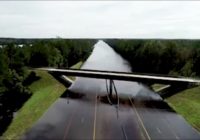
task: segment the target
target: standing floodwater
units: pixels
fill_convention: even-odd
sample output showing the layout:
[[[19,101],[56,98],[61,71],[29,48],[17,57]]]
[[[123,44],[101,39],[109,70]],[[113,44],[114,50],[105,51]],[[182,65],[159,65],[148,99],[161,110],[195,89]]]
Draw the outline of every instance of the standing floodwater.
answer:
[[[128,62],[125,60],[110,47],[109,45],[102,41],[98,41],[94,46],[93,52],[81,68],[82,69],[103,70],[109,71],[126,72],[131,72],[131,68]],[[145,87],[143,85],[136,82],[121,81],[115,80],[115,84],[117,89],[117,92],[121,95],[130,95],[134,98],[145,99],[153,99],[157,100],[162,98],[157,94],[156,94]],[[104,79],[84,78],[78,77],[77,78],[75,82],[69,89],[73,92],[82,93],[93,94],[97,93],[102,95],[107,94],[106,85],[106,80]]]

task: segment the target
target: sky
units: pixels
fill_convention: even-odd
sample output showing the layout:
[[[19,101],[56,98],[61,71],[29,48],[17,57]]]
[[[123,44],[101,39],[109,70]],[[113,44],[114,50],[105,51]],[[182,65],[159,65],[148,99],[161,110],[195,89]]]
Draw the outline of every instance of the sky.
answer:
[[[196,39],[200,39],[200,1],[124,1],[73,1],[8,1],[0,1],[0,37],[32,38],[52,38],[56,37],[67,38],[175,38]]]

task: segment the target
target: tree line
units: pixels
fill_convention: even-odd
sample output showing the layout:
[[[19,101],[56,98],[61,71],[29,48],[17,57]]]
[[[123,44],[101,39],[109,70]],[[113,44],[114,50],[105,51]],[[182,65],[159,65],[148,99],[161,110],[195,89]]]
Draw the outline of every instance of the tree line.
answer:
[[[133,72],[148,73],[159,74],[165,74],[175,76],[180,76],[193,77],[200,76],[200,41],[198,40],[155,40],[151,39],[147,40],[139,39],[132,40],[126,39],[128,40],[122,39],[123,40],[118,39],[116,39],[111,40],[105,40],[110,46],[114,48],[114,50],[127,60],[130,62],[132,69]]]
[[[27,70],[28,67],[48,67],[67,68],[76,63],[82,60],[83,61],[88,57],[92,50],[95,40],[75,40],[67,39],[69,40],[64,39],[56,38],[58,39],[46,40],[31,40],[31,43],[26,43],[20,46],[14,42],[10,42],[10,39],[7,43],[5,40],[0,48],[0,94],[2,91],[17,92],[22,93],[27,91],[24,85],[23,81],[27,78],[30,73]]]
[[[23,81],[27,78],[29,74],[26,67],[50,67],[67,68],[81,60],[85,61],[84,60],[88,57],[92,50],[92,46],[96,43],[97,40],[75,39],[64,39],[59,38],[55,39],[45,39],[33,40],[29,39],[28,41],[22,39],[18,40],[1,40],[3,45],[0,48],[0,92],[6,90],[18,92],[23,92],[27,91],[24,85]],[[132,71],[135,72],[147,73],[166,74],[176,76],[187,76],[191,77],[196,76],[200,76],[200,40],[148,40],[136,39],[132,40],[118,39],[108,39],[110,40],[105,40],[114,50],[127,60],[129,61],[132,67]],[[20,46],[16,43],[24,43],[23,46]]]
[[[66,68],[80,61],[84,61],[92,51],[92,47],[96,41],[92,40],[73,40],[67,39],[69,40],[63,39],[58,38],[56,39],[41,39],[37,40],[33,39],[0,39],[1,44],[0,45],[0,125],[1,123],[0,132],[0,136],[5,131],[7,127],[10,123],[13,117],[13,113],[20,109],[24,103],[26,101],[30,98],[32,94],[28,87],[31,83],[39,79],[35,72],[30,70],[29,68],[38,67],[53,67]]]
[[[1,123],[0,131],[0,135],[5,131],[7,127],[10,123],[13,117],[13,113],[20,109],[24,103],[26,101],[30,98],[32,94],[28,87],[31,83],[39,79],[35,72],[30,70],[30,68],[41,67],[48,67],[67,68],[76,63],[80,61],[84,61],[90,54],[93,48],[95,40],[78,40],[62,39],[59,38],[55,39],[42,39],[36,40],[28,39],[30,40],[23,39],[17,40],[19,39],[0,39],[1,44],[0,45],[0,125]]]

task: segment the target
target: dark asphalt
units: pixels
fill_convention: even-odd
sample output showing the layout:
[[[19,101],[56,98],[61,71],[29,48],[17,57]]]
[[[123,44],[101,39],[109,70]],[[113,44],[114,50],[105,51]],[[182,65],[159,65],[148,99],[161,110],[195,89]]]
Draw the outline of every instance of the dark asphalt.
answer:
[[[54,103],[49,109],[33,127],[25,133],[22,139],[30,140],[34,139],[35,140],[41,139],[44,140],[61,139],[59,140],[74,139],[141,139],[200,139],[199,133],[193,128],[179,115],[174,112],[169,108],[167,108],[164,102],[158,102],[163,107],[157,108],[158,103],[153,101],[152,102],[148,101],[135,101],[127,97],[127,101],[121,101],[118,109],[116,105],[111,105],[102,101],[98,95],[99,94],[87,94],[80,98],[61,98]]]

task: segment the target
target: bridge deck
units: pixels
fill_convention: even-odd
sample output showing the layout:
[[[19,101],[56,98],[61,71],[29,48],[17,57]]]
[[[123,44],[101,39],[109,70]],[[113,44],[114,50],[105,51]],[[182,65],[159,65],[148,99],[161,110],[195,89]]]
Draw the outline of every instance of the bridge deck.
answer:
[[[131,73],[120,72],[106,71],[90,70],[86,70],[68,69],[64,69],[46,68],[39,68],[42,70],[46,70],[50,72],[53,72],[64,75],[73,76],[85,77],[94,78],[107,79],[118,80],[133,81],[142,82],[146,82],[168,84],[176,84],[178,83],[183,84],[190,84],[188,83],[196,84],[200,85],[200,80],[188,78],[171,77],[154,75],[150,75]]]

